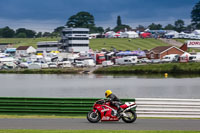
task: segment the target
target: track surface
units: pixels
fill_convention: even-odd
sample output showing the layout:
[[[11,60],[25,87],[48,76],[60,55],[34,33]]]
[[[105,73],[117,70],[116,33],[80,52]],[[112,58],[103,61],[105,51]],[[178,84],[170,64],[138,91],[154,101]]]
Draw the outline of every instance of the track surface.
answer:
[[[181,120],[175,119],[137,119],[135,123],[129,124],[122,122],[123,121],[117,122],[102,122],[93,124],[88,122],[86,119],[0,119],[0,129],[61,129],[82,130],[86,130],[90,129],[101,130],[107,129],[108,130],[200,130],[200,120],[191,120],[179,119]]]

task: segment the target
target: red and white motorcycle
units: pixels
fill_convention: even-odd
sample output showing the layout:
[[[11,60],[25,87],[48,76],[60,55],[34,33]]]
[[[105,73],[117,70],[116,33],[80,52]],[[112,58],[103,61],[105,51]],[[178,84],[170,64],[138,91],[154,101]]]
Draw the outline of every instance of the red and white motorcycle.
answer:
[[[118,121],[122,118],[123,121],[127,123],[131,123],[136,121],[135,120],[137,119],[137,114],[132,110],[130,109],[136,108],[136,103],[134,102],[127,102],[124,104],[120,106],[123,110],[123,112],[119,114],[117,113],[117,109],[116,107],[111,105],[110,103],[103,99],[96,101],[93,106],[93,110],[89,112],[88,111],[87,117],[88,121],[92,123],[96,123],[100,121]]]

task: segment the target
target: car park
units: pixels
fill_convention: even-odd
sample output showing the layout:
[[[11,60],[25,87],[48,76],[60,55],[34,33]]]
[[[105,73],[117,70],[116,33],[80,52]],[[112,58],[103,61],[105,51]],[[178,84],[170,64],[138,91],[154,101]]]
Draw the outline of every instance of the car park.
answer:
[[[114,65],[114,63],[112,61],[108,60],[109,61],[104,61],[102,62],[102,66],[105,67]]]
[[[153,59],[152,58],[151,63],[156,64],[156,63],[160,63],[163,62],[159,59]]]
[[[139,63],[152,63],[150,62],[152,61],[147,58],[143,58],[139,60]]]

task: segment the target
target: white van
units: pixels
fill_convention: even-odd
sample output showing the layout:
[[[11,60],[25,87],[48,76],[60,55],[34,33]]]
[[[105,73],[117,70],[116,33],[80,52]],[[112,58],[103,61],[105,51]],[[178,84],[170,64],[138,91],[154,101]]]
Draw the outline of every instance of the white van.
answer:
[[[95,61],[92,59],[87,59],[89,60],[84,60],[83,62],[84,66],[89,67],[95,67],[96,65]]]
[[[171,55],[166,55],[162,58],[161,62],[165,62],[163,63],[168,62],[174,62],[178,61],[178,58],[181,57],[177,54],[169,54]]]
[[[72,67],[72,65],[70,61],[65,61],[61,62],[58,62],[58,67],[64,68],[68,68]]]
[[[189,57],[189,61],[192,62],[200,62],[200,55],[196,54],[198,55],[190,55]]]
[[[116,64],[121,65],[135,64],[139,61],[138,60],[137,56],[127,56],[129,57],[125,57],[116,59]]]

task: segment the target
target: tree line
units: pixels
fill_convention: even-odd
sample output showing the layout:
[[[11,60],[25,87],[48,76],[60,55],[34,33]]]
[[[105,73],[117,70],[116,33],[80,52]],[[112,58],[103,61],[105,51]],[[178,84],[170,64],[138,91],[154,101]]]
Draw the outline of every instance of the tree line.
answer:
[[[99,27],[95,25],[95,20],[93,15],[88,12],[85,12],[81,11],[83,12],[79,12],[76,14],[71,16],[66,23],[65,26],[69,27],[78,28],[76,27],[83,28],[88,28],[90,29],[90,33],[101,33],[106,32],[112,30],[116,32],[118,31],[127,30],[132,30],[132,29],[129,25],[123,24],[120,16],[117,17],[117,21],[116,23],[117,25],[112,29],[109,27],[104,30],[103,27]],[[200,0],[193,8],[191,12],[191,24],[190,24],[186,26],[184,21],[180,19],[179,19],[173,23],[175,24],[169,24],[164,27],[160,24],[157,24],[153,23],[146,27],[142,25],[138,25],[135,30],[144,31],[147,27],[151,30],[174,30],[178,32],[184,31],[186,32],[190,32],[194,30],[195,29],[200,29]],[[56,28],[55,28],[53,32],[47,32],[41,33],[43,32],[38,32],[38,33],[33,30],[28,29],[24,28],[20,28],[16,30],[13,30],[7,26],[3,28],[0,28],[0,37],[7,38],[15,38],[13,37],[19,38],[23,38],[52,37],[56,37],[60,36],[61,31],[65,28],[64,26],[60,26]]]
[[[47,32],[41,33],[43,32],[38,32],[38,33],[33,30],[28,29],[24,28],[19,28],[16,30],[10,28],[10,27],[7,26],[3,28],[0,28],[0,38],[34,38],[45,37],[56,36],[54,32],[50,33],[51,32]]]

